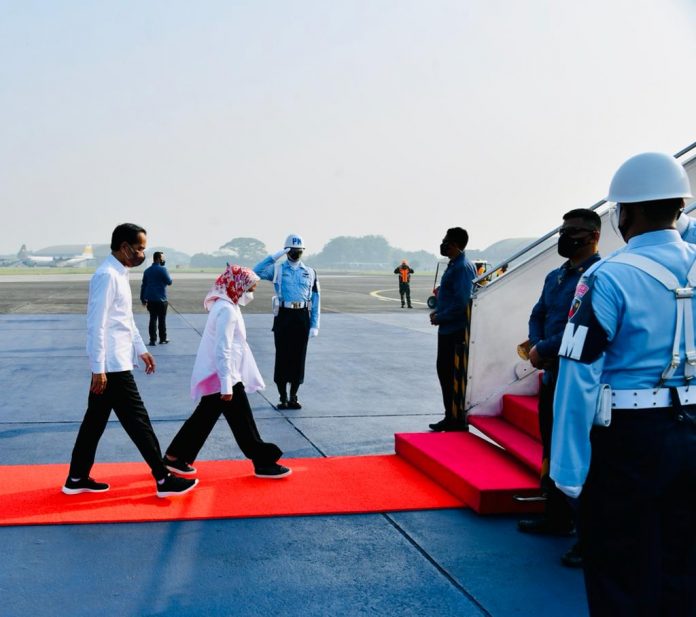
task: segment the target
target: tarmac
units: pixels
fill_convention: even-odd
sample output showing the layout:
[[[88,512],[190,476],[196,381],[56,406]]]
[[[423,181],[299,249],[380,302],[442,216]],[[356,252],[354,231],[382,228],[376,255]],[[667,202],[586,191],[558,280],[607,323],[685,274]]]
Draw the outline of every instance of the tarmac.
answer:
[[[353,616],[586,616],[587,611],[581,572],[561,567],[559,559],[574,539],[536,537],[518,533],[514,516],[479,516],[467,509],[339,516],[313,516],[150,523],[1,527],[0,534],[4,557],[0,563],[0,615],[4,617],[45,616]],[[301,410],[275,411],[277,395],[272,379],[274,354],[269,284],[260,283],[255,301],[244,309],[249,341],[268,388],[250,397],[262,437],[278,444],[289,458],[393,453],[393,433],[423,431],[442,416],[440,394],[435,371],[436,329],[430,326],[425,302],[434,281],[427,276],[413,281],[414,310],[400,309],[395,277],[320,275],[323,309],[320,335],[309,344],[305,385],[300,390]],[[67,464],[86,402],[90,371],[84,354],[87,278],[0,278],[0,465]],[[206,317],[200,305],[214,275],[177,275],[170,294],[169,345],[151,347],[158,366],[154,376],[136,372],[136,379],[163,449],[194,408],[188,392],[190,373]],[[97,461],[140,461],[139,454],[113,416],[97,451]],[[226,425],[220,421],[200,455],[201,460],[243,459]],[[142,334],[147,333],[147,315],[137,301],[138,282],[133,280],[137,324]]]

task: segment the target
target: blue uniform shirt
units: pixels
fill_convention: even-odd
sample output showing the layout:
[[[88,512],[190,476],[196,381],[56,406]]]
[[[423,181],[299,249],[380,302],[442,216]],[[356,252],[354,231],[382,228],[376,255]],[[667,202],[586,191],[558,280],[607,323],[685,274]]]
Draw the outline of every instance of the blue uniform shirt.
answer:
[[[437,305],[435,311],[439,334],[450,334],[462,330],[466,327],[468,305],[472,292],[472,283],[476,275],[475,267],[465,256],[464,251],[451,260],[442,276],[437,297]]]
[[[279,264],[280,270],[275,294],[284,302],[307,302],[310,306],[310,328],[319,328],[320,318],[320,290],[315,271],[300,261],[297,266],[292,266],[287,260]],[[272,256],[268,256],[253,268],[254,272],[262,279],[270,281],[274,280],[276,264]]]
[[[158,301],[162,302],[167,301],[166,287],[173,282],[166,267],[158,263],[154,263],[144,271],[142,281],[140,293],[140,298],[141,302],[150,301]]]
[[[588,473],[591,455],[590,434],[600,384],[608,384],[615,390],[653,389],[659,382],[663,371],[670,362],[676,323],[676,302],[674,294],[651,276],[629,265],[613,262],[608,258],[591,267],[576,289],[571,318],[560,348],[560,364],[554,404],[555,410],[551,457],[551,477],[559,485],[579,487],[583,485]],[[663,265],[685,284],[688,271],[696,258],[696,246],[684,242],[676,230],[662,230],[634,236],[619,253],[624,251],[647,257]],[[684,342],[680,343],[682,362],[673,377],[665,383],[665,387],[684,385]]]
[[[536,346],[541,357],[547,359],[554,359],[558,357],[558,352],[577,284],[581,276],[592,265],[601,259],[599,255],[595,254],[574,268],[567,260],[563,265],[549,273],[546,277],[540,298],[532,310],[529,320],[529,339],[531,346]],[[555,368],[547,368],[544,373],[544,383],[551,383],[552,378],[555,374]]]

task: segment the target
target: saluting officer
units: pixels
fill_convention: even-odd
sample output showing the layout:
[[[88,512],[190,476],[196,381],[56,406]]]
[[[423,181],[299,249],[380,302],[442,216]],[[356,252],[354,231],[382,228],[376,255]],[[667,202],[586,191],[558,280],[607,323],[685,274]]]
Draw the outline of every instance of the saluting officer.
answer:
[[[568,496],[580,498],[579,520],[587,596],[591,615],[617,616],[662,615],[677,616],[696,615],[696,388],[689,388],[696,371],[696,350],[693,296],[696,283],[696,246],[683,241],[674,224],[691,192],[685,169],[671,156],[659,153],[644,153],[627,160],[614,175],[607,200],[616,203],[615,220],[627,246],[592,267],[579,283],[561,345],[551,457],[551,477]]]
[[[305,248],[304,242],[301,236],[292,234],[286,238],[284,249],[270,255],[254,267],[254,271],[260,278],[273,282],[275,290],[273,301],[274,315],[273,331],[276,350],[274,378],[280,397],[278,409],[302,409],[297,397],[298,388],[303,382],[308,338],[318,336],[320,317],[320,293],[319,284],[315,270],[302,263],[301,258]],[[287,389],[290,384],[290,393],[289,400]],[[287,260],[279,261],[286,254]]]

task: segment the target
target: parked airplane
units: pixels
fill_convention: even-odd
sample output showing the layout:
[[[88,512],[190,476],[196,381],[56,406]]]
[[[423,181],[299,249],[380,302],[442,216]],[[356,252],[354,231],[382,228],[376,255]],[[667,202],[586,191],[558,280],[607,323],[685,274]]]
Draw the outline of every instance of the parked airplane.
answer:
[[[82,253],[78,255],[31,255],[27,249],[24,243],[17,254],[18,262],[25,265],[30,266],[59,267],[75,267],[80,266],[94,259],[93,249],[91,243],[85,246]]]

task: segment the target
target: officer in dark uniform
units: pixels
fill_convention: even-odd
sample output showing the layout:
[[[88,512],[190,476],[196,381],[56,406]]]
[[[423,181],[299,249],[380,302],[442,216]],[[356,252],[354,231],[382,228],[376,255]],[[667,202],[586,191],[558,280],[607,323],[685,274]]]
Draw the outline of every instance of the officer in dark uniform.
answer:
[[[468,305],[471,297],[473,280],[476,276],[476,271],[472,263],[465,257],[465,249],[468,243],[468,232],[459,226],[447,230],[440,246],[440,254],[450,260],[440,282],[436,309],[430,313],[430,323],[438,326],[438,335],[436,369],[441,388],[444,407],[444,419],[428,425],[432,431],[457,431],[466,430],[466,423],[457,420],[453,406],[454,402],[454,384],[455,372],[454,363],[456,347],[464,341],[468,324]]]
[[[519,520],[518,527],[522,532],[556,535],[570,535],[575,527],[573,510],[564,494],[559,491],[548,476],[553,422],[553,400],[558,370],[558,352],[576,287],[582,274],[592,265],[600,260],[598,249],[602,219],[590,209],[576,209],[565,213],[559,233],[558,254],[568,259],[565,263],[547,275],[540,298],[532,310],[529,321],[530,361],[534,367],[544,371],[539,394],[539,425],[543,448],[541,485],[547,499],[543,518]],[[563,564],[571,566],[581,565],[576,546],[562,557]]]
[[[627,246],[590,268],[577,287],[571,315],[561,343],[551,455],[551,477],[565,494],[580,498],[579,523],[587,595],[591,615],[616,617],[657,616],[683,617],[696,615],[696,388],[691,385],[696,369],[694,288],[696,284],[696,247],[683,241],[674,223],[691,191],[685,169],[671,156],[659,153],[644,153],[627,160],[614,175],[607,200],[616,203],[616,222]]]

